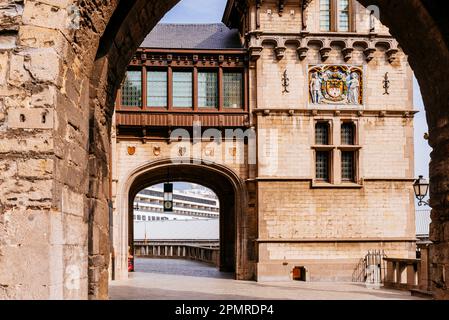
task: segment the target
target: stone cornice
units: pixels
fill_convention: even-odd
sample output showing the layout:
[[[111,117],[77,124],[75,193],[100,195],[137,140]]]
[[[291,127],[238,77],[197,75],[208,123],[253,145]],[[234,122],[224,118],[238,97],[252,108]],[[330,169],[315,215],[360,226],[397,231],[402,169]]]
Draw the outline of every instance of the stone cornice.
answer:
[[[283,239],[256,239],[255,241],[259,243],[308,243],[321,242],[326,243],[326,242],[330,243],[337,242],[358,242],[356,243],[363,242],[416,242],[417,238],[388,238],[375,237],[371,238],[313,238],[293,239],[289,238]]]
[[[266,108],[262,109],[256,109],[251,112],[258,116],[308,116],[312,117],[325,115],[326,116],[342,117],[346,116],[363,117],[392,117],[413,118],[415,114],[420,111],[414,110],[376,110],[350,109],[346,109],[344,107],[337,109],[270,109]]]
[[[352,60],[352,54],[356,47],[361,47],[365,56],[365,61],[370,62],[374,57],[374,53],[382,46],[385,50],[385,54],[388,61],[392,63],[396,60],[397,54],[400,50],[397,41],[389,35],[383,35],[368,33],[364,34],[351,32],[341,32],[311,33],[307,32],[291,33],[278,33],[264,32],[260,30],[254,30],[246,34],[246,41],[252,61],[257,60],[261,52],[260,48],[264,48],[264,45],[269,44],[273,46],[276,56],[279,60],[283,58],[286,46],[289,44],[295,46],[298,53],[298,57],[301,61],[307,57],[307,53],[311,45],[318,46],[322,62],[326,61],[328,57],[333,45],[338,45],[346,62]],[[253,51],[257,54],[252,55]],[[256,47],[257,50],[251,50]]]

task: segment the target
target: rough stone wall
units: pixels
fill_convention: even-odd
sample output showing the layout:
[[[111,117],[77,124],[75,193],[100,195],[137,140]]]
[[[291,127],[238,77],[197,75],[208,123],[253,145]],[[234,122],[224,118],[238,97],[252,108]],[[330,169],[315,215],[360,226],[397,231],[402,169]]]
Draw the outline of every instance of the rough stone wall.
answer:
[[[125,20],[115,17],[110,28],[106,28],[118,4],[116,0],[100,1],[47,0],[43,1],[1,0],[0,5],[0,163],[3,170],[0,181],[0,298],[49,298],[107,298],[107,267],[109,259],[109,238],[107,200],[109,196],[108,164],[109,132],[113,106],[107,101],[115,95],[115,87],[121,75],[116,73],[111,78],[108,62],[115,66],[126,64],[135,48],[159,19],[176,1],[153,2],[149,4],[144,0],[129,8],[121,7],[121,14],[126,17],[126,10],[138,10],[139,14]],[[109,29],[109,37],[123,35],[122,25],[132,27],[130,19],[134,24],[135,34],[121,43],[130,51],[122,51],[119,59],[101,39]],[[75,2],[80,10],[79,28],[71,28],[70,7]],[[99,46],[104,50],[99,57],[96,52]]]

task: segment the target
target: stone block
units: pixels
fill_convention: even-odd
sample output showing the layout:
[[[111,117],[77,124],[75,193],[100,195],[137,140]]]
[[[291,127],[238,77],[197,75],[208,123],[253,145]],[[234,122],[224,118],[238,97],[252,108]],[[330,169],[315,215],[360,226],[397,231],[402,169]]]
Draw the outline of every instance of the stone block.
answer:
[[[15,109],[17,108],[11,109],[11,107],[8,111],[8,119],[7,124],[9,128],[14,129],[52,129],[54,124],[53,122],[54,116],[53,118],[54,113],[53,109],[45,108],[41,108],[23,109],[25,108]]]
[[[19,177],[28,178],[48,178],[53,172],[53,168],[54,164],[52,159],[29,159],[27,160],[19,160],[17,163],[17,172]]]

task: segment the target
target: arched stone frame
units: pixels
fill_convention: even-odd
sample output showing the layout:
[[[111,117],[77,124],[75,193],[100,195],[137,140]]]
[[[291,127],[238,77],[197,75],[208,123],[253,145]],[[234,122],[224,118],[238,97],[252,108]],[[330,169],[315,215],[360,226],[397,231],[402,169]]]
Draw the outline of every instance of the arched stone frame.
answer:
[[[196,183],[209,188],[215,192],[220,200],[220,271],[235,271],[235,279],[248,280],[255,278],[248,264],[253,263],[246,250],[248,241],[247,222],[245,215],[248,201],[248,193],[244,181],[231,169],[226,166],[214,163],[208,164],[202,164],[200,160],[192,159],[187,163],[174,163],[170,158],[147,162],[129,171],[126,179],[117,187],[116,204],[116,211],[114,215],[114,246],[117,250],[116,275],[117,279],[127,278],[127,259],[128,235],[132,234],[128,231],[128,224],[132,219],[132,201],[139,191],[149,186],[167,181],[168,169],[171,182],[182,181]],[[232,245],[227,245],[229,233],[234,237]],[[228,228],[224,221],[232,217],[232,225]],[[232,207],[227,206],[232,200]],[[228,249],[226,253],[222,248]],[[234,252],[229,252],[232,247]]]

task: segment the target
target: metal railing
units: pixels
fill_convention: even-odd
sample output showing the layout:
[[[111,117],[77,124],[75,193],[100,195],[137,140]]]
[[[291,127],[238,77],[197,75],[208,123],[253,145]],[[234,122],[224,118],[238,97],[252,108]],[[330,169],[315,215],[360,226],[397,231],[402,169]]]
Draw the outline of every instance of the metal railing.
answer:
[[[365,257],[359,260],[353,272],[352,279],[353,282],[364,282],[368,285],[379,286],[384,282],[386,271],[386,256],[383,250],[369,250]]]

